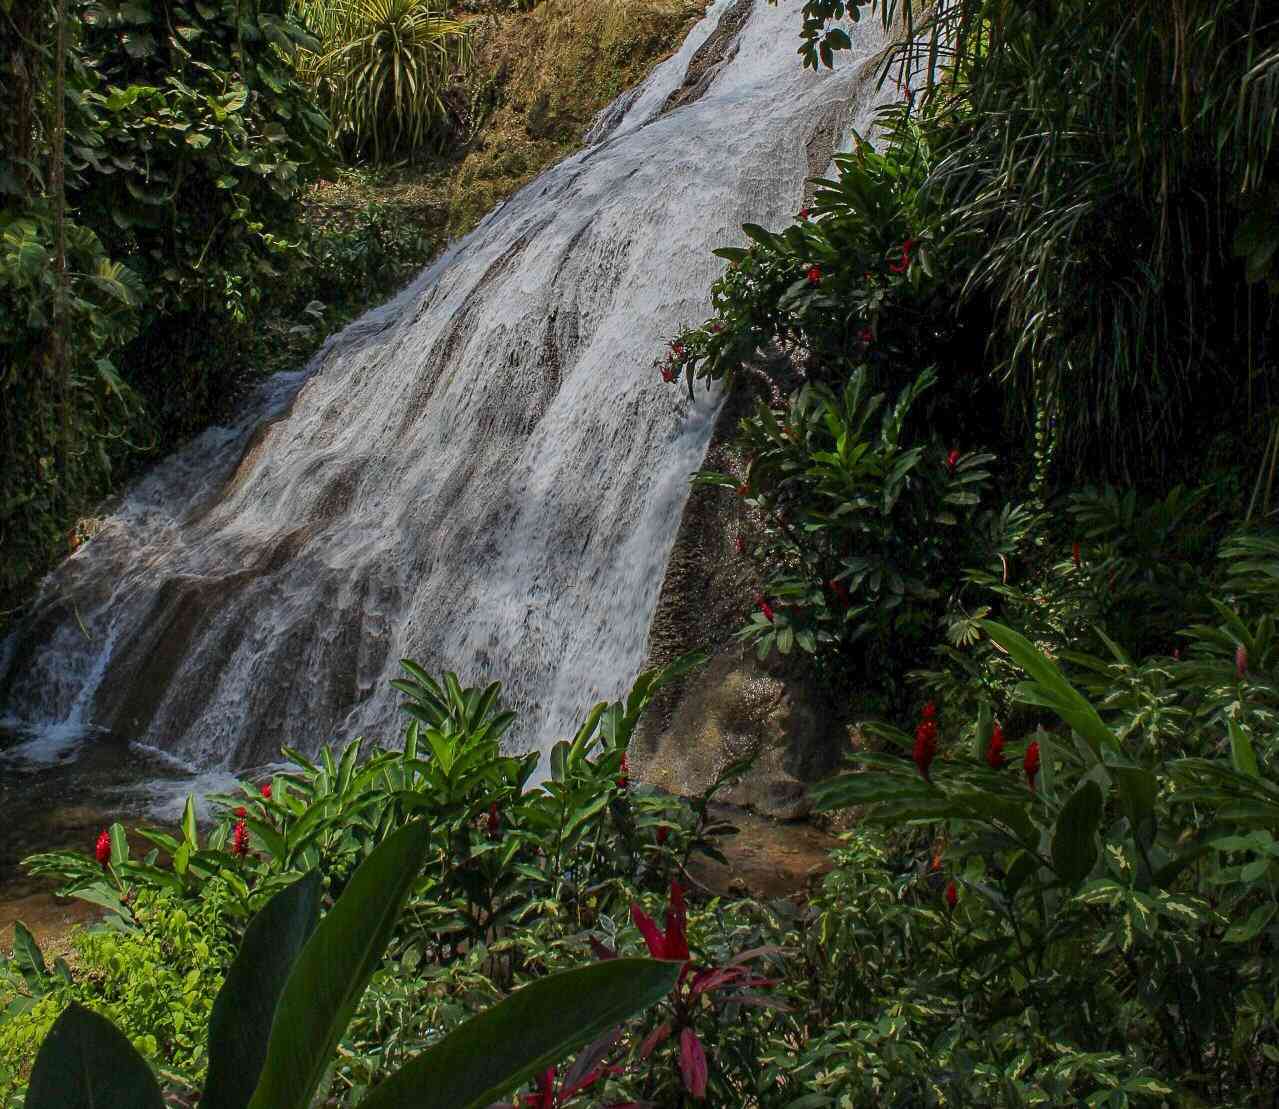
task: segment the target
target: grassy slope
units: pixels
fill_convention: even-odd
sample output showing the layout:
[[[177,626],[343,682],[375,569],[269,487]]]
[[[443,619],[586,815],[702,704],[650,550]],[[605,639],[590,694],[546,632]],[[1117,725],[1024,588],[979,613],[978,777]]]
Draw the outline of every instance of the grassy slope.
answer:
[[[392,210],[404,216],[430,242],[432,251],[473,228],[484,214],[551,165],[576,150],[595,115],[677,48],[707,5],[699,0],[547,0],[530,13],[491,13],[474,17],[478,61],[472,76],[454,90],[470,139],[450,154],[421,163],[381,169],[345,169],[336,180],[318,183],[307,197],[307,219],[322,225],[348,226],[368,204]]]

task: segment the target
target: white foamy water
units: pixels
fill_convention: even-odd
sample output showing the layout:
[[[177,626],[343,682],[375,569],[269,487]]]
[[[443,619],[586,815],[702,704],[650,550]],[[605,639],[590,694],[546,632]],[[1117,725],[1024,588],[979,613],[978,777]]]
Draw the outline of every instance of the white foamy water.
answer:
[[[799,0],[753,4],[699,100],[664,112],[696,54],[743,5],[717,0],[681,50],[601,121],[593,145],[549,171],[489,216],[393,300],[331,339],[305,373],[274,378],[238,425],[210,431],[137,483],[97,537],[50,577],[34,616],[7,643],[8,671],[0,686],[10,724],[26,732],[100,725],[210,772],[267,761],[284,742],[309,751],[339,736],[397,737],[396,698],[387,685],[405,656],[433,671],[455,669],[467,684],[499,679],[520,719],[514,742],[543,748],[575,727],[586,705],[624,692],[643,664],[646,637],[688,491],[711,434],[718,401],[662,386],[651,363],[674,332],[706,317],[710,284],[723,265],[709,251],[741,240],[742,222],[783,226],[801,203],[806,178],[826,171],[831,145],[867,123],[875,91],[858,70],[880,41],[877,27],[852,25],[860,47],[832,73],[804,71],[796,55]]]

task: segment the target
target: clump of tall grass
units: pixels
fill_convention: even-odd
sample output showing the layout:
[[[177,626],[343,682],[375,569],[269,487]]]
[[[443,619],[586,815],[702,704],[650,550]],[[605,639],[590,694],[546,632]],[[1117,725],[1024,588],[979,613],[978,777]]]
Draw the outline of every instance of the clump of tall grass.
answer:
[[[319,51],[300,57],[299,71],[313,85],[331,120],[334,142],[350,156],[378,161],[441,147],[448,139],[450,110],[446,94],[452,79],[470,65],[472,53],[466,25],[448,16],[443,0],[295,0],[296,6],[320,41]]]

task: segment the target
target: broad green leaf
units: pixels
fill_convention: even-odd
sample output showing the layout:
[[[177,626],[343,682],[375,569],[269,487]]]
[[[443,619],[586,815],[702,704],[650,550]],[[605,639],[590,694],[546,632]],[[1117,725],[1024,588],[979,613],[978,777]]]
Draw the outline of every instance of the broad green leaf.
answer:
[[[216,998],[209,1024],[209,1068],[201,1105],[203,1109],[242,1109],[250,1103],[266,1058],[268,1040],[277,1004],[298,956],[315,929],[319,916],[321,881],[319,871],[314,871],[276,894],[250,922],[237,955]]]
[[[306,944],[284,988],[272,1024],[265,1067],[250,1104],[253,1109],[307,1109],[338,1042],[383,953],[409,891],[420,870],[430,836],[430,825],[417,820],[391,835],[358,868],[344,892]]]
[[[1103,810],[1103,795],[1100,787],[1095,781],[1087,780],[1068,799],[1057,819],[1052,836],[1051,850],[1054,868],[1065,882],[1073,884],[1082,881],[1091,871],[1098,858],[1096,834]]]
[[[1260,777],[1258,762],[1252,742],[1238,721],[1230,718],[1229,727],[1232,765],[1237,772],[1254,779]]]
[[[1119,745],[1114,735],[1104,724],[1093,706],[1069,684],[1058,668],[1019,633],[992,621],[980,621],[980,625],[997,645],[1003,648],[1009,655],[1031,678],[1040,695],[1034,702],[1051,708],[1085,740],[1099,759],[1103,747],[1117,749]]]
[[[26,977],[45,978],[48,974],[42,953],[34,937],[22,922],[14,922],[14,959],[21,973]]]
[[[188,796],[185,803],[181,825],[184,841],[193,849],[199,848],[195,806],[193,797]]]
[[[522,988],[507,999],[470,1020],[376,1087],[360,1104],[362,1109],[483,1109],[533,1075],[554,1064],[602,1032],[661,1000],[676,985],[682,964],[641,959],[616,959],[553,975]]]
[[[26,1109],[163,1109],[164,1105],[156,1080],[147,1064],[125,1037],[109,1020],[72,1002],[54,1024],[45,1038],[36,1059],[25,1103]]]

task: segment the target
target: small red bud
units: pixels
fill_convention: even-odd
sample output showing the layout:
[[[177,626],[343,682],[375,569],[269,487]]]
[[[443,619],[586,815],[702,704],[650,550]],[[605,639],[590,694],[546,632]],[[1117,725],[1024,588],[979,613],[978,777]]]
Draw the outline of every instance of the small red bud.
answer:
[[[1023,766],[1030,790],[1035,792],[1035,780],[1040,768],[1040,747],[1038,741],[1032,741],[1027,748],[1024,759]]]
[[[1242,644],[1237,646],[1235,657],[1235,664],[1237,679],[1242,680],[1248,676],[1249,658],[1247,648]]]
[[[954,910],[957,904],[958,898],[958,887],[952,879],[948,884],[945,891],[945,896],[947,904],[950,910]]]

